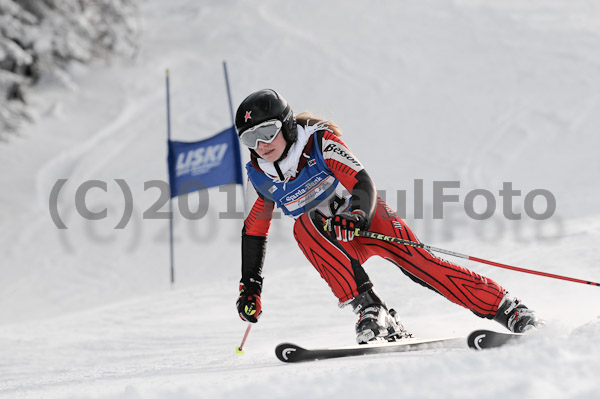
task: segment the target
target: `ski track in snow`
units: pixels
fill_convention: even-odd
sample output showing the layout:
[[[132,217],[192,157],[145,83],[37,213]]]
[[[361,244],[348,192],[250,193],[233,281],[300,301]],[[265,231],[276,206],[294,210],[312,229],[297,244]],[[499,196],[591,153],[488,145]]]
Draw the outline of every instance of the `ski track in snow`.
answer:
[[[352,345],[355,317],[349,309],[339,309],[330,291],[297,248],[291,233],[292,220],[274,220],[265,265],[264,314],[250,333],[243,357],[233,353],[245,330],[234,310],[239,272],[239,220],[217,219],[228,201],[216,188],[209,191],[209,216],[197,221],[175,217],[177,285],[169,288],[167,220],[143,220],[142,213],[158,199],[158,192],[144,189],[144,181],[166,180],[164,70],[171,69],[172,132],[174,140],[198,140],[225,128],[229,122],[221,62],[227,59],[235,106],[248,92],[268,86],[280,90],[298,111],[311,110],[342,125],[345,139],[379,186],[391,193],[412,187],[412,179],[423,179],[427,188],[432,181],[460,180],[462,192],[482,187],[496,193],[507,180],[525,192],[546,187],[558,197],[555,223],[537,224],[529,220],[500,224],[501,235],[487,229],[495,223],[473,223],[461,212],[438,223],[414,222],[414,231],[429,244],[517,266],[600,282],[600,220],[597,149],[599,142],[600,8],[590,0],[563,3],[547,0],[487,2],[478,0],[385,2],[375,4],[308,1],[299,5],[269,1],[259,4],[151,0],[141,5],[144,32],[140,57],[134,62],[74,68],[72,92],[46,84],[31,94],[41,116],[15,141],[0,148],[0,179],[7,190],[0,192],[0,259],[0,398],[276,398],[401,396],[415,398],[596,398],[599,362],[600,288],[516,273],[467,261],[457,262],[499,282],[545,318],[549,325],[517,345],[481,353],[466,350],[441,350],[292,364],[279,363],[273,352],[277,343],[292,342],[309,348]],[[408,329],[419,337],[464,336],[476,328],[501,329],[493,322],[479,319],[411,281],[387,261],[372,258],[365,266],[379,293],[397,310]],[[86,180],[106,181],[109,190],[91,189],[85,199],[90,210],[108,209],[108,219],[85,222],[74,209],[75,190]],[[69,178],[58,200],[58,210],[69,229],[59,231],[48,216],[48,195],[59,178]],[[134,216],[125,229],[114,229],[122,215],[124,198],[114,180],[124,179],[134,195]],[[191,195],[190,207],[198,206],[198,197]]]

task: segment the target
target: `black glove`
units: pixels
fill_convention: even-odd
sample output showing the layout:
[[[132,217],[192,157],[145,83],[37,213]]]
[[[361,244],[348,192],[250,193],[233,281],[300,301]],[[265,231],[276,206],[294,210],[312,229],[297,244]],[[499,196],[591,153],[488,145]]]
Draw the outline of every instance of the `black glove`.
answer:
[[[236,302],[238,313],[241,319],[248,322],[256,323],[262,312],[261,298],[260,298],[262,286],[262,277],[252,278],[246,281],[240,281],[239,292],[239,296]]]
[[[336,215],[330,219],[330,225],[333,230],[338,241],[348,242],[353,240],[356,229],[363,229],[367,227],[369,223],[365,212],[361,210],[354,210],[352,213],[346,212]]]

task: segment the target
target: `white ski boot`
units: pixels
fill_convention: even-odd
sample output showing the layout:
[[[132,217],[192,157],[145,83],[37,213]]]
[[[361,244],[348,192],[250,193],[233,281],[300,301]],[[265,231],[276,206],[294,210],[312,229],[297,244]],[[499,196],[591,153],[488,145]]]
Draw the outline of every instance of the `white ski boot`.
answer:
[[[517,299],[510,299],[507,294],[500,303],[497,313],[494,319],[514,333],[523,333],[528,331],[545,323],[537,317],[535,313],[524,305]]]
[[[400,321],[396,311],[393,309],[388,310],[384,302],[375,293],[372,289],[359,295],[350,301],[355,314],[359,314],[359,318],[355,326],[357,343],[361,344],[377,342],[395,341],[404,338],[413,336],[408,333]]]

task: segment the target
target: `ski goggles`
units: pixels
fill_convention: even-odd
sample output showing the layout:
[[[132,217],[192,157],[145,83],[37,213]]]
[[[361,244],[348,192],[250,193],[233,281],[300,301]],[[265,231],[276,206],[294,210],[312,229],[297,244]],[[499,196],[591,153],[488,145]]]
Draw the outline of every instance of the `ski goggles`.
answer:
[[[241,142],[249,148],[255,150],[258,146],[258,142],[271,143],[276,137],[281,130],[282,126],[282,122],[278,120],[268,120],[244,131],[240,136]]]

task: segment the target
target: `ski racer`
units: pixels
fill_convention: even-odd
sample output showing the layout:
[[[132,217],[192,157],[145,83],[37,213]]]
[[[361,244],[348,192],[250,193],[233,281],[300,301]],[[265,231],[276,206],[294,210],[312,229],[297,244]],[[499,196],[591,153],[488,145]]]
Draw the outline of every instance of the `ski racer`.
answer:
[[[376,255],[388,260],[414,281],[440,294],[449,300],[472,311],[477,316],[498,321],[512,332],[521,333],[539,324],[535,314],[496,282],[460,266],[438,258],[425,249],[391,243],[355,235],[356,228],[412,241],[419,241],[414,233],[376,193],[375,185],[363,165],[340,138],[340,128],[331,122],[313,118],[309,113],[295,115],[285,99],[274,90],[264,89],[253,93],[243,100],[236,112],[235,122],[240,140],[250,150],[251,160],[246,166],[249,181],[246,198],[248,211],[242,232],[242,273],[236,305],[240,317],[247,322],[256,323],[261,314],[262,271],[270,225],[275,205],[295,220],[293,233],[300,249],[330,287],[342,307],[349,305],[359,317],[355,326],[356,340],[359,344],[381,341],[391,341],[411,336],[400,321],[397,313],[387,305],[376,292],[362,264],[371,257]]]

